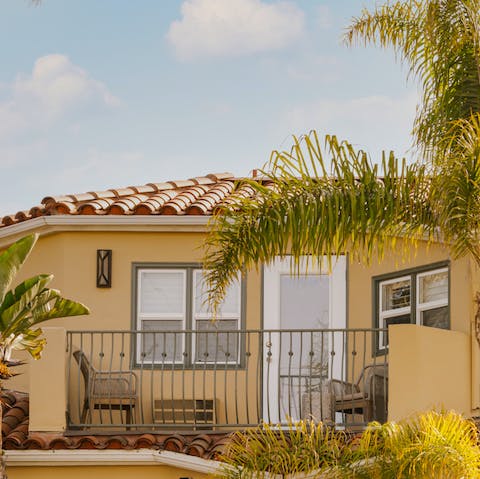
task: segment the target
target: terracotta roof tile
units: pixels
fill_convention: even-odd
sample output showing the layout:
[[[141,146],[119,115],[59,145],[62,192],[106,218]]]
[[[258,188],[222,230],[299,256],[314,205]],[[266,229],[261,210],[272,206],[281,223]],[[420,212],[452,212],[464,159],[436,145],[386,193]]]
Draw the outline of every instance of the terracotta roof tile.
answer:
[[[163,206],[169,201],[173,199],[178,193],[174,190],[166,190],[154,195],[150,197],[145,201],[138,205],[135,209],[135,214],[141,215],[158,214]]]
[[[2,225],[5,226],[9,226],[14,224],[18,222],[18,221],[15,217],[15,215],[7,215],[2,218]]]
[[[135,192],[132,188],[131,188],[121,188],[117,189],[113,189],[109,191],[112,191],[117,197],[128,196],[136,193]]]
[[[212,215],[225,204],[235,205],[239,198],[253,195],[253,190],[250,186],[241,184],[241,178],[236,178],[230,173],[217,173],[204,176],[194,177],[187,180],[179,180],[118,188],[101,191],[93,191],[68,195],[48,196],[42,199],[40,206],[34,206],[28,211],[20,211],[15,214],[4,216],[0,222],[0,227],[6,227],[41,216],[58,215],[202,215]]]
[[[108,190],[106,191],[96,191],[88,192],[93,195],[95,199],[108,199],[117,197],[117,196],[114,191]]]
[[[234,182],[222,182],[216,184],[198,200],[193,203],[188,209],[187,213],[194,215],[203,215],[210,214],[216,206],[220,204],[234,189]]]
[[[183,188],[193,186],[195,185],[194,181],[190,180],[173,180],[167,182],[169,183],[176,188]]]
[[[233,175],[231,173],[225,172],[223,173],[208,174],[207,177],[212,179],[217,182],[229,179],[229,180],[233,180],[235,179]]]
[[[148,196],[141,194],[137,194],[135,195],[129,196],[116,201],[110,206],[109,210],[109,214],[116,215],[128,214],[132,214],[136,206],[148,199]]]
[[[165,182],[161,183],[149,183],[146,185],[156,188],[156,191],[170,190],[176,188],[170,183]]]
[[[229,440],[230,434],[218,432],[200,434],[192,433],[186,434],[144,433],[129,431],[117,433],[113,435],[88,433],[82,434],[79,430],[71,435],[56,433],[28,433],[29,409],[28,394],[15,391],[4,391],[0,394],[3,405],[2,431],[3,447],[8,450],[25,450],[29,449],[40,450],[66,449],[71,450],[80,449],[89,450],[124,449],[129,450],[146,448],[172,451],[209,459],[216,459]]]
[[[45,215],[46,211],[45,207],[40,205],[39,206],[35,206],[30,209],[30,213],[33,218]]]
[[[114,200],[109,198],[103,198],[105,199],[100,199],[83,204],[78,207],[78,213],[84,215],[104,214],[109,208],[113,204]]]
[[[210,185],[215,183],[215,180],[211,179],[213,178],[205,177],[197,177],[189,179],[195,183],[195,184],[202,185]]]
[[[153,184],[148,184],[150,185],[132,186],[127,187],[135,191],[135,193],[141,193],[139,194],[146,193],[154,193],[158,191],[158,187],[157,189]]]
[[[53,211],[57,214],[72,214],[77,212],[77,208],[73,202],[63,201],[62,202],[58,202],[54,204],[47,205],[47,211],[51,212]]]
[[[98,198],[97,197],[94,193],[84,193],[80,194],[69,195],[75,202],[79,202],[88,201],[94,199]]]
[[[28,220],[28,219],[32,218],[30,211],[20,211],[15,214],[15,219],[19,221],[19,222]]]
[[[174,198],[165,204],[162,208],[161,213],[167,215],[173,215],[184,214],[190,205],[202,195],[208,191],[207,187],[202,185],[198,185],[191,188],[186,189],[180,193]]]

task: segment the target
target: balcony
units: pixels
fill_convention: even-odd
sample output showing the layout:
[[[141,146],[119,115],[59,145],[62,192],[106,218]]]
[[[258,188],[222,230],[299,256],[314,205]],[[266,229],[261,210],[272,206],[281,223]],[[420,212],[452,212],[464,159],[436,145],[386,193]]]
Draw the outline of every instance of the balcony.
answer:
[[[359,428],[372,420],[385,421],[387,417],[388,397],[388,363],[386,354],[372,354],[386,338],[386,331],[374,329],[282,330],[221,330],[209,322],[204,330],[174,331],[67,331],[67,429],[102,433],[118,431],[147,432],[227,431],[257,425],[264,421],[273,424],[287,424],[290,420],[309,419],[341,428]]]

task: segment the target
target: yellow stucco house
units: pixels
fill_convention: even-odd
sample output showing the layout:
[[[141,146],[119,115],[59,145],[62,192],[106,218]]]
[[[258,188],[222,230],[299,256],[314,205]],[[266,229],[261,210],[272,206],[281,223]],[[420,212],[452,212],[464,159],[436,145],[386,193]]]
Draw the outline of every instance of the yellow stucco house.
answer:
[[[44,271],[55,275],[54,285],[64,295],[89,305],[91,316],[52,321],[44,330],[48,343],[41,361],[27,363],[21,375],[11,380],[8,387],[30,394],[5,393],[8,405],[4,421],[4,439],[10,478],[34,477],[96,476],[122,478],[131,476],[133,467],[142,467],[142,477],[204,477],[219,466],[213,461],[227,439],[228,432],[262,422],[285,423],[290,419],[313,418],[341,428],[360,427],[370,420],[398,419],[432,407],[454,408],[467,416],[475,416],[480,408],[480,376],[478,346],[474,334],[475,292],[480,290],[480,272],[470,259],[453,260],[443,244],[421,244],[408,260],[391,250],[383,261],[367,267],[339,255],[330,274],[319,268],[299,277],[291,275],[289,261],[284,259],[241,277],[231,287],[215,324],[205,303],[205,288],[201,267],[202,247],[211,215],[219,205],[247,192],[237,188],[234,176],[224,172],[190,179],[42,199],[41,205],[0,220],[0,248],[34,231],[41,236],[21,274],[22,279]]]

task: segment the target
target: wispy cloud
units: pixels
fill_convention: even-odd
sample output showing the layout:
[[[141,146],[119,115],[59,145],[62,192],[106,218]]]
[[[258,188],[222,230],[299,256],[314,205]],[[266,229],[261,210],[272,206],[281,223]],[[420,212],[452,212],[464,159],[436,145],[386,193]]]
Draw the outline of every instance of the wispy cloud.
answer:
[[[279,49],[286,47],[303,35],[305,26],[305,15],[295,4],[286,1],[268,3],[257,0],[185,0],[181,7],[182,18],[172,23],[167,34],[167,39],[174,49],[176,56],[182,60],[190,60],[200,57],[238,56]]]
[[[320,5],[316,7],[316,24],[320,29],[325,30],[331,28],[333,24],[333,16],[330,8],[326,5]]]
[[[393,149],[398,156],[404,155],[410,146],[410,133],[415,113],[415,108],[418,99],[415,91],[411,91],[400,97],[393,97],[382,95],[378,95],[346,99],[319,99],[306,104],[299,105],[288,110],[282,120],[281,131],[289,131],[294,134],[302,134],[314,129],[323,134],[334,134],[341,139],[345,139],[370,153],[374,160],[379,159],[380,151]]]
[[[71,62],[67,56],[58,54],[52,54],[38,58],[33,66],[32,72],[28,74],[19,74],[13,82],[7,86],[4,100],[0,102],[0,140],[10,139],[16,135],[40,131],[80,109],[99,105],[109,107],[117,106],[120,102],[107,88],[104,84],[93,78],[83,69]]]

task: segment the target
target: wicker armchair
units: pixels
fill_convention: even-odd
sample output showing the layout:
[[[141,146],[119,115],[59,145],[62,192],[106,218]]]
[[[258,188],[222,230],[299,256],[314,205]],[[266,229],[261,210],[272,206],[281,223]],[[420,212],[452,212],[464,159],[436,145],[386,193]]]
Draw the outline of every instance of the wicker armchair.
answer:
[[[335,412],[340,412],[351,415],[359,414],[363,415],[364,422],[367,423],[373,420],[383,423],[387,421],[388,385],[388,363],[371,364],[364,367],[360,375],[355,383],[349,383],[344,381],[332,380],[331,383],[334,399],[333,403]]]
[[[99,371],[92,365],[83,351],[77,349],[73,355],[78,364],[84,380],[85,386],[85,392],[83,408],[81,418],[81,423],[86,425],[87,414],[90,413],[90,423],[92,420],[92,414],[95,409],[101,410],[104,409],[109,411],[116,410],[120,411],[120,415],[122,418],[122,411],[126,411],[126,425],[134,423],[134,409],[138,399],[137,390],[137,376],[132,370],[116,371]]]

